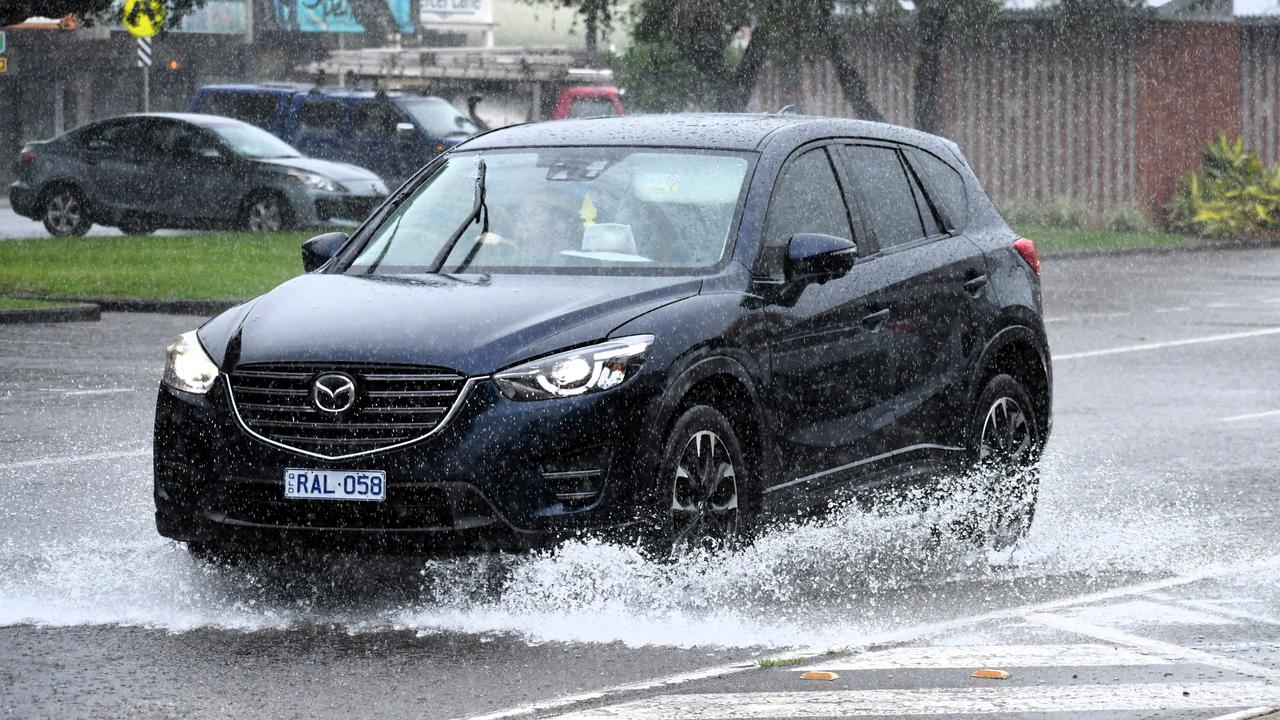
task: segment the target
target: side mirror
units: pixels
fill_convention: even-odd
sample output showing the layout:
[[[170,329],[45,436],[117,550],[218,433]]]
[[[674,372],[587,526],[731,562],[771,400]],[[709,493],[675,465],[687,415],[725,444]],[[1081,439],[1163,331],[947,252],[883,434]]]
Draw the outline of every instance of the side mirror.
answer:
[[[305,272],[312,272],[320,268],[335,256],[348,240],[348,234],[341,232],[331,232],[314,237],[303,243],[301,247],[303,265]]]
[[[404,140],[412,140],[417,138],[418,136],[415,126],[411,123],[404,122],[396,123],[395,130],[396,138]]]
[[[788,244],[785,273],[788,282],[808,281],[821,282],[840,277],[848,273],[856,261],[858,255],[857,246],[853,241],[838,237],[815,233],[798,233],[791,238]]]

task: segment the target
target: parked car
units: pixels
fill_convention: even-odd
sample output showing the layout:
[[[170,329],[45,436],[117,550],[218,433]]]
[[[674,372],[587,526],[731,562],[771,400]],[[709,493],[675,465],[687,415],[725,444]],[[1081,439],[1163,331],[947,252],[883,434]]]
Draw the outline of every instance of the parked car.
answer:
[[[239,85],[207,85],[198,89],[189,106],[189,111],[234,117],[264,129],[300,149],[305,155],[369,167],[394,187],[443,152],[481,131],[469,117],[441,98],[400,93],[321,88],[305,85]]]
[[[203,115],[153,113],[122,116],[86,125],[51,140],[27,144],[20,153],[17,181],[10,188],[11,205],[17,214],[41,220],[53,236],[82,235],[95,223],[116,226],[128,234],[146,234],[158,228],[238,228],[258,232],[294,227],[353,226],[364,220],[387,195],[387,187],[375,174],[357,166],[303,157],[297,150],[267,132],[234,119]]]
[[[625,115],[618,88],[610,86],[571,86],[562,90],[557,100],[551,119],[556,120],[616,116]]]
[[[1051,368],[1043,325],[1036,248],[1003,221],[954,143],[915,131],[875,123],[793,116],[675,115],[568,121],[515,126],[477,137],[432,163],[357,233],[320,235],[302,246],[306,273],[180,337],[170,348],[156,409],[154,470],[157,529],[200,552],[283,537],[418,538],[431,547],[523,546],[582,532],[635,538],[651,548],[672,552],[736,542],[771,517],[805,517],[870,487],[903,487],[978,465],[993,512],[974,531],[993,546],[1011,544],[1029,528],[1037,494],[1036,463],[1051,427]]]

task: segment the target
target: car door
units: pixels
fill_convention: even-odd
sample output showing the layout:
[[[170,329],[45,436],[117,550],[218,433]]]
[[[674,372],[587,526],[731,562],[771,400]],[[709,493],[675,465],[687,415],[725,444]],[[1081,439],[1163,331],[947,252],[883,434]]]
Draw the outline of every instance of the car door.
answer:
[[[885,336],[897,358],[889,384],[893,391],[896,415],[893,444],[900,461],[914,463],[924,458],[946,456],[959,450],[959,435],[954,430],[963,424],[967,412],[962,401],[966,386],[966,371],[979,342],[975,319],[975,298],[985,292],[986,268],[981,249],[948,225],[922,186],[902,147],[885,144],[858,143],[841,147],[845,171],[863,207],[880,251],[874,262],[885,281],[876,301],[890,311],[885,323]]]
[[[150,182],[144,168],[149,159],[144,136],[144,118],[122,118],[104,122],[87,129],[80,136],[82,158],[70,175],[81,181],[82,188],[92,205],[106,210],[106,214],[113,217],[125,212],[144,211],[149,207]]]
[[[892,360],[881,331],[882,309],[873,302],[882,281],[873,268],[856,265],[847,275],[824,282],[787,283],[783,274],[787,242],[796,233],[809,232],[840,236],[863,244],[861,252],[873,252],[874,246],[859,232],[827,147],[813,147],[791,157],[776,182],[767,215],[757,275],[763,278],[761,295],[765,300],[764,312],[770,336],[771,400],[777,419],[776,435],[780,466],[787,469],[777,484],[767,490],[773,501],[784,503],[800,494],[822,493],[833,485],[845,484],[888,449],[894,414],[893,398],[886,387]]]
[[[408,177],[422,165],[421,141],[416,132],[410,137],[400,137],[396,126],[401,123],[413,124],[403,112],[388,101],[374,98],[355,102],[352,112],[352,121],[354,140],[358,147],[358,158],[349,161],[369,169],[391,184]]]
[[[238,216],[240,200],[251,189],[247,184],[253,179],[245,175],[238,158],[210,132],[198,126],[181,121],[163,120],[153,132],[159,140],[166,161],[155,170],[155,177],[164,189],[165,199],[163,206],[167,216],[176,220],[179,225],[204,225],[207,220],[227,221]]]
[[[295,108],[291,144],[305,156],[337,161],[347,162],[356,152],[349,122],[348,104],[344,100],[317,94],[300,94],[295,97]]]

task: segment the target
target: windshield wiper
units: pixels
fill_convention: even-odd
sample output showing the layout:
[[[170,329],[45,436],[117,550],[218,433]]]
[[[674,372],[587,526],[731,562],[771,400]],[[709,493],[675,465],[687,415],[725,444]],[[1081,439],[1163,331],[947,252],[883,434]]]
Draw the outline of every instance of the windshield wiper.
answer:
[[[476,181],[475,194],[472,210],[451,236],[449,240],[437,255],[433,264],[433,273],[440,274],[446,261],[456,245],[469,226],[483,217],[482,234],[489,232],[489,214],[486,203],[486,174],[487,170],[485,161],[481,159],[478,164],[478,172]],[[460,268],[465,268],[473,258],[480,245],[479,240],[472,250]]]

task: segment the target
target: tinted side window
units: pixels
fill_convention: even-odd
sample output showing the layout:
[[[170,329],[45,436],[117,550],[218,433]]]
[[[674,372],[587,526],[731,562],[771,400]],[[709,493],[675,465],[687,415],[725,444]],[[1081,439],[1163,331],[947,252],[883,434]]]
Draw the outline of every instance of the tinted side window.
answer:
[[[896,149],[876,146],[846,146],[844,150],[847,174],[861,193],[867,220],[874,230],[881,250],[918,240],[926,236],[912,186]]]
[[[568,114],[570,118],[585,118],[617,115],[617,111],[612,101],[606,98],[576,98],[570,102]]]
[[[853,235],[843,197],[825,150],[815,149],[806,152],[789,163],[783,171],[774,189],[766,222],[765,243],[766,247],[784,247],[795,233],[821,233],[853,240]]]
[[[356,105],[353,112],[353,124],[355,131],[362,134],[388,137],[396,135],[396,124],[403,121],[407,122],[396,109],[385,103],[376,101],[370,102],[361,102]]]
[[[338,134],[342,129],[346,112],[345,104],[340,101],[307,98],[303,103],[299,111],[299,127],[304,132],[314,134]]]
[[[963,178],[959,172],[944,161],[925,151],[913,149],[911,153],[913,164],[926,185],[930,197],[945,216],[944,220],[952,230],[962,228],[967,224],[968,214],[967,195]]]
[[[276,123],[279,107],[279,100],[277,96],[263,93],[244,93],[212,92],[201,96],[197,109],[201,113],[224,116],[244,121],[270,131]]]
[[[85,147],[93,150],[108,151],[121,150],[133,144],[133,136],[137,134],[133,123],[126,121],[115,121],[100,124],[86,128],[79,133],[78,141]]]

